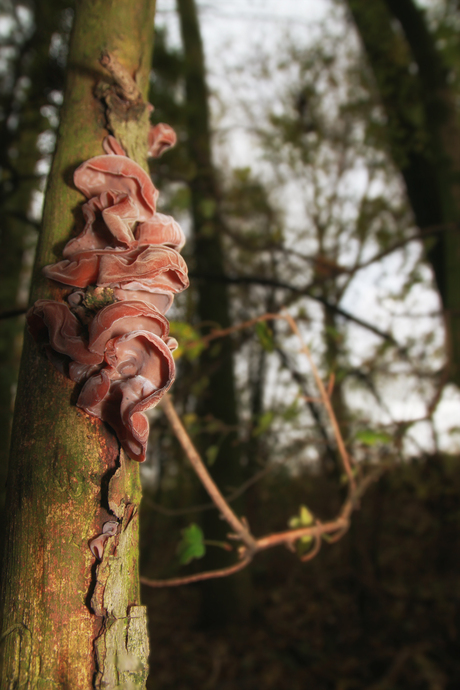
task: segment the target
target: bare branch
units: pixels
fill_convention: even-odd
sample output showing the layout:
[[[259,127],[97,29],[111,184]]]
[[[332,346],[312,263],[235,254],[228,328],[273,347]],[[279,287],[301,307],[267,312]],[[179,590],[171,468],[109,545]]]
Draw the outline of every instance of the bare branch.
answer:
[[[227,521],[234,530],[239,539],[246,545],[250,552],[256,550],[256,542],[245,525],[239,519],[230,507],[211,477],[180,419],[174,407],[169,394],[163,397],[162,406],[176,436],[192,466],[211,498]]]
[[[323,523],[317,519],[313,525],[271,534],[258,538],[253,536],[243,517],[240,521],[212,479],[191,440],[176,411],[169,395],[163,398],[163,408],[175,434],[194,469],[213,501],[235,533],[228,535],[229,538],[241,541],[242,545],[238,549],[240,561],[226,568],[168,580],[153,580],[142,577],[140,582],[152,587],[164,587],[177,586],[230,575],[241,570],[251,562],[256,553],[282,544],[292,550],[296,542],[304,537],[311,537],[315,540],[312,550],[300,557],[303,562],[313,559],[319,551],[323,537],[330,542],[338,541],[348,530],[352,513],[359,505],[360,498],[370,485],[380,477],[385,468],[381,466],[357,482],[352,468],[351,459],[347,452],[330,400],[330,396],[324,385],[308,348],[304,341],[295,321],[287,312],[281,314],[265,314],[233,327],[212,332],[200,341],[205,343],[262,321],[273,320],[285,320],[300,342],[302,352],[308,359],[324,405],[332,426],[349,487],[348,495],[336,519]],[[327,388],[332,391],[333,381],[332,377]]]
[[[171,587],[194,583],[205,580],[226,577],[243,569],[251,562],[253,556],[247,556],[240,561],[233,565],[219,570],[208,571],[188,576],[176,578],[172,578],[168,580],[155,580],[143,577],[139,578],[141,583],[156,588]]]

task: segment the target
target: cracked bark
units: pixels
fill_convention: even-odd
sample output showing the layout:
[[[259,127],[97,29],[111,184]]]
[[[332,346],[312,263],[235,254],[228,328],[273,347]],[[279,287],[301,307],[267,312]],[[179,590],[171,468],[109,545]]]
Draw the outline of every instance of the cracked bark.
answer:
[[[26,334],[18,388],[10,462],[2,598],[2,634],[0,638],[1,688],[78,688],[84,690],[95,687],[145,688],[148,649],[145,610],[140,606],[137,561],[138,506],[140,499],[139,466],[125,458],[113,433],[100,420],[90,417],[74,407],[78,392],[74,384],[55,370]],[[81,0],[77,3],[59,137],[47,192],[43,224],[34,271],[31,302],[41,298],[62,300],[62,291],[41,275],[42,266],[55,262],[69,237],[82,227],[81,204],[83,200],[71,183],[73,171],[82,161],[102,153],[102,140],[107,133],[104,107],[94,94],[98,81],[111,81],[98,62],[103,49],[112,52],[136,78],[142,92],[146,93],[152,49],[154,4],[151,0]],[[97,566],[87,543],[101,532],[104,522],[115,518],[120,522],[117,535],[108,540],[101,563]],[[132,140],[131,154],[146,169],[144,152],[138,150],[139,128],[147,134],[145,118],[135,119],[124,118],[123,138]],[[111,118],[112,130],[118,124]]]

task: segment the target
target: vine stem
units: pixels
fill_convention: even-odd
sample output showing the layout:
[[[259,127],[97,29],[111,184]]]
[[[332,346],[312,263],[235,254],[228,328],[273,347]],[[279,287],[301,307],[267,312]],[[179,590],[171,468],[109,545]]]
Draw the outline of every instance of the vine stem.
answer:
[[[301,351],[307,358],[311,368],[315,382],[320,393],[321,401],[325,407],[333,430],[343,467],[349,483],[350,490],[354,490],[356,486],[355,478],[353,472],[351,459],[346,449],[340,429],[330,399],[330,393],[326,389],[312,357],[309,349],[305,342],[294,318],[287,311],[283,311],[279,313],[267,313],[262,315],[225,329],[215,330],[206,336],[197,341],[191,343],[187,346],[191,348],[201,343],[209,344],[212,340],[230,335],[235,332],[252,326],[263,321],[280,320],[284,320],[289,326],[292,331],[297,337],[300,343]],[[331,379],[329,387],[331,392],[335,379]]]
[[[237,536],[246,546],[250,552],[255,551],[256,547],[256,542],[243,522],[237,517],[213,480],[205,466],[198,452],[192,442],[175,409],[169,394],[166,394],[163,399],[162,404],[163,409],[179,442],[187,456],[193,468],[209,495]]]
[[[350,458],[346,450],[330,399],[333,383],[331,379],[327,390],[322,381],[308,347],[305,343],[294,319],[290,314],[284,312],[276,314],[268,313],[232,327],[213,332],[198,342],[208,342],[259,322],[278,319],[286,321],[300,342],[302,352],[307,358],[333,429],[343,465],[349,482],[348,496],[336,518],[324,523],[317,519],[314,525],[271,534],[258,538],[254,537],[245,523],[238,518],[214,482],[180,419],[169,394],[164,396],[162,406],[174,433],[183,449],[194,470],[214,503],[234,531],[230,538],[240,540],[242,544],[239,549],[239,562],[225,568],[167,580],[157,580],[141,577],[140,581],[145,585],[157,588],[177,586],[230,575],[244,569],[252,560],[256,553],[276,546],[283,545],[292,550],[296,542],[303,537],[309,536],[315,539],[312,550],[300,557],[303,562],[313,559],[319,551],[323,538],[332,543],[339,540],[348,530],[352,513],[359,505],[360,498],[372,483],[378,480],[386,468],[381,466],[375,469],[356,483]]]

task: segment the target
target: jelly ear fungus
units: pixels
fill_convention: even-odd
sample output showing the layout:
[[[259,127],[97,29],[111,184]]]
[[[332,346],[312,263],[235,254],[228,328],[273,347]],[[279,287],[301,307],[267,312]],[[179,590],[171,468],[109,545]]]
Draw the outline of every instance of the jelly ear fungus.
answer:
[[[88,198],[82,207],[85,225],[81,233],[66,244],[63,251],[63,260],[45,267],[44,272],[48,278],[73,289],[63,302],[39,299],[27,313],[28,328],[35,340],[42,344],[49,359],[61,372],[82,386],[76,406],[108,423],[115,432],[124,450],[130,458],[141,462],[145,460],[149,426],[145,411],[156,405],[174,381],[175,369],[172,353],[178,343],[169,336],[169,324],[164,313],[171,307],[174,295],[188,287],[187,267],[179,252],[186,239],[174,218],[156,212],[158,192],[147,173],[134,161],[127,157],[123,148],[114,137],[108,136],[103,143],[105,154],[90,159],[78,167],[74,174],[74,184]],[[157,157],[175,143],[176,135],[170,126],[161,123],[150,129],[148,144],[150,156]]]

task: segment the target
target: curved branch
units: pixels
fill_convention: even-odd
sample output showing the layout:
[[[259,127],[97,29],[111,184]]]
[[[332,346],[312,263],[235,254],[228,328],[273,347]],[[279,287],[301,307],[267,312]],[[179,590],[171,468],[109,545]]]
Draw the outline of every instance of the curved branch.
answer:
[[[207,571],[193,575],[170,579],[168,580],[155,580],[143,577],[139,578],[141,583],[148,586],[156,588],[171,587],[198,582],[211,579],[226,577],[243,569],[252,561],[252,556],[246,556],[239,562],[231,566],[219,570]]]
[[[239,519],[230,507],[218,488],[212,479],[184,427],[172,403],[170,396],[166,394],[162,402],[162,406],[174,432],[178,440],[186,454],[194,470],[198,476],[209,495],[227,521],[230,526],[234,529],[236,534],[252,553],[256,548],[256,542],[245,525]]]

